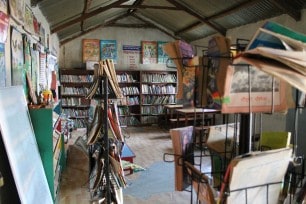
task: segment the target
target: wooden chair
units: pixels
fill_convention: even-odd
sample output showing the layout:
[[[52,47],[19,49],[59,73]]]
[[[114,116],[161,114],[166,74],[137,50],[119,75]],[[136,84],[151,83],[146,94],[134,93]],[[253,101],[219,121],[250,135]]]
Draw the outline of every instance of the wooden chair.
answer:
[[[184,165],[187,170],[192,185],[191,190],[191,202],[189,203],[193,203],[193,190],[195,190],[196,194],[196,203],[214,204],[217,202],[216,201],[215,197],[216,193],[209,183],[209,180],[207,176],[196,168],[195,169],[194,165],[187,161],[186,162],[185,160]]]

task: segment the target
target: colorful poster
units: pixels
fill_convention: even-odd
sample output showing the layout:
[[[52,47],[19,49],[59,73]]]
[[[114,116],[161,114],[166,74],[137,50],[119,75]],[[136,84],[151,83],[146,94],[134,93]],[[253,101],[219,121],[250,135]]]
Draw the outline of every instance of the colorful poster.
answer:
[[[100,42],[101,60],[108,59],[113,59],[113,62],[116,63],[117,63],[117,45],[116,40],[101,40]]]
[[[0,12],[0,43],[5,43],[7,39],[8,31],[9,23],[9,19],[8,15],[1,11]]]
[[[34,32],[34,27],[33,14],[30,8],[31,7],[26,6],[25,9],[25,19],[24,26],[25,30],[31,33],[32,35]]]
[[[38,81],[39,65],[39,53],[36,49],[35,51],[32,47],[31,52],[31,59],[32,63],[31,74],[31,79],[33,87],[33,89],[36,93],[38,96],[39,92],[38,88],[39,86]]]
[[[47,78],[46,71],[46,54],[44,53],[39,53],[39,79],[38,77],[39,81],[39,90],[49,89],[48,88]]]
[[[5,45],[2,43],[0,43],[0,87],[5,87],[6,85],[6,74],[5,59]]]
[[[142,41],[142,64],[152,64],[157,63],[157,42],[155,41]]]
[[[100,61],[100,41],[97,39],[83,39],[82,43],[83,49],[83,63],[86,63],[86,61]]]
[[[158,49],[158,63],[161,64],[166,64],[168,59],[169,59],[169,57],[165,51],[164,52],[163,45],[169,42],[158,41],[157,43]]]
[[[13,27],[12,31],[11,42],[11,58],[12,78],[12,85],[23,85],[23,87],[26,87],[26,80],[24,66],[23,67],[24,63],[23,45],[23,41],[22,34],[15,29]]]
[[[124,64],[128,66],[128,67],[132,69],[136,69],[139,68],[140,56],[141,50],[141,46],[127,45],[123,45],[123,54]]]
[[[25,8],[25,0],[12,0],[9,2],[10,10],[10,14],[12,18],[16,20],[18,24],[24,25]]]

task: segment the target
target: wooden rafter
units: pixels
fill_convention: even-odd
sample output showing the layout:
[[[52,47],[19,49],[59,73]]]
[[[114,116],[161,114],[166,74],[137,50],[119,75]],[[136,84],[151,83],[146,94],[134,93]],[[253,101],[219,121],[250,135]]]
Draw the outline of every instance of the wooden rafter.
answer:
[[[175,39],[179,39],[180,38],[176,36],[169,32],[157,25],[157,24],[158,23],[154,24],[153,23],[148,21],[145,19],[144,19],[138,15],[137,15],[134,13],[132,13],[131,16],[132,16],[149,25],[151,25],[155,28],[166,34]]]
[[[70,38],[66,39],[62,41],[60,41],[61,46],[62,45],[75,39],[86,34],[95,30],[101,27],[114,26],[115,26],[114,24],[115,22],[128,16],[130,15],[126,13],[124,13],[124,14],[112,19],[113,20],[110,20],[90,28],[86,30],[83,30],[79,33]]]
[[[92,0],[85,0],[84,4],[84,8],[82,14],[83,15],[87,13],[90,7]],[[81,21],[81,31],[83,31],[84,27],[84,21]]]
[[[134,5],[121,5],[114,7],[116,8],[120,8],[135,9],[152,9],[167,10],[181,10],[180,8],[167,6],[157,6],[141,5],[136,6]]]
[[[204,17],[198,13],[189,8],[181,3],[176,1],[177,0],[167,0],[168,2],[172,4],[178,8],[180,8],[191,15],[197,18],[201,21],[209,26],[215,30],[219,33],[223,35],[226,35],[226,29],[219,26],[214,25],[214,24],[209,21]]]
[[[271,0],[271,1],[274,5],[280,9],[285,13],[286,13],[290,16],[297,21],[300,21],[301,19],[301,11],[299,10],[294,9],[291,4],[293,3],[290,1],[283,1],[275,0]]]
[[[86,13],[83,15],[60,25],[52,29],[51,30],[51,34],[59,31],[63,29],[79,22],[83,21],[100,13],[110,9],[123,3],[127,2],[129,0],[119,0],[115,2],[104,7],[101,7],[95,10],[88,13]]]
[[[224,16],[229,15],[239,10],[253,5],[263,0],[253,0],[249,1],[249,0],[244,2],[224,10],[206,18],[206,20],[210,21],[211,20],[223,17]],[[186,32],[195,28],[199,26],[204,24],[205,23],[201,21],[197,21],[197,22],[187,26],[184,28],[183,28],[176,32],[176,35],[178,35],[182,33]]]

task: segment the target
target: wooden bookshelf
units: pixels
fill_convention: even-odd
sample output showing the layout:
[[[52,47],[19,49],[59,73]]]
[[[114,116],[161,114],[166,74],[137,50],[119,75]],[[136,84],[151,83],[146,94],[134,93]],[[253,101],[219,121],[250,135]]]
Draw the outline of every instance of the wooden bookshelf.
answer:
[[[75,127],[80,128],[85,128],[89,117],[90,100],[85,98],[86,95],[93,81],[93,76],[94,72],[93,70],[89,70],[78,68],[74,68],[72,69],[60,69],[60,81],[61,85],[60,92],[60,96],[62,103],[62,109],[63,113],[67,115],[69,119],[73,120]]]
[[[121,125],[125,126],[146,125],[157,124],[160,117],[164,115],[164,105],[169,104],[176,104],[177,78],[177,74],[176,70],[116,70],[117,78],[124,97],[118,104],[119,114],[119,118]]]

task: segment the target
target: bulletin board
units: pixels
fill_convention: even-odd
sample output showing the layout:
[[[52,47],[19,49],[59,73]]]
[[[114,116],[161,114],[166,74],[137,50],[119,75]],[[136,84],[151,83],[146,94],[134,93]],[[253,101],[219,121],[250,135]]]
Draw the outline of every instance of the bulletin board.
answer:
[[[52,204],[53,200],[50,192],[40,156],[32,125],[30,118],[26,100],[22,86],[15,86],[9,87],[0,88],[0,129],[3,141],[10,165],[12,173],[21,203],[26,204],[39,204],[43,203],[48,204]]]

